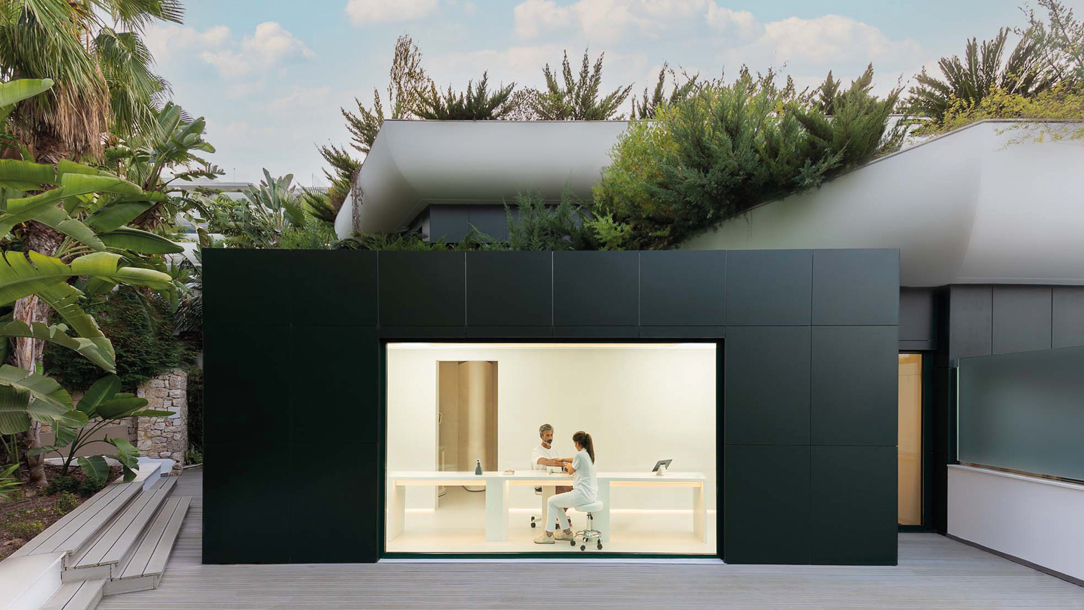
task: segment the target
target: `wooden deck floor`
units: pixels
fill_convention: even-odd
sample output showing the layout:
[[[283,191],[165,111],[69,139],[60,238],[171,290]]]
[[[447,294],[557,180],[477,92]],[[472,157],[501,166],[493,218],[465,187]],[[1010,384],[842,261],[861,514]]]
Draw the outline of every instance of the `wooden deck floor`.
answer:
[[[182,476],[175,493],[194,496],[192,506],[159,590],[104,598],[99,607],[104,610],[124,609],[163,610],[219,609],[223,610],[397,608],[526,608],[550,610],[563,607],[632,609],[729,608],[755,609],[928,608],[1084,608],[1084,589],[935,534],[900,534],[900,566],[879,568],[808,566],[732,566],[715,564],[577,563],[480,562],[468,563],[381,563],[373,565],[205,566],[199,562],[202,513],[201,472],[193,471]]]

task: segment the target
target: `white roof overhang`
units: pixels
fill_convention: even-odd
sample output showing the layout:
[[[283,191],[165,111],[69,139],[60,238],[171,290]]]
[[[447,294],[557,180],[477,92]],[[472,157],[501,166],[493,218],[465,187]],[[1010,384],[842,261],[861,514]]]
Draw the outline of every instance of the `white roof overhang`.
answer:
[[[562,190],[568,187],[581,198],[589,197],[603,167],[609,164],[609,152],[627,126],[625,121],[555,122],[537,121],[385,121],[358,175],[356,186],[360,187],[362,203],[357,214],[357,228],[363,232],[388,232],[403,228],[423,210],[431,204],[499,204],[511,201],[519,192],[538,191],[550,201],[557,201]],[[335,222],[337,234],[344,238],[352,234],[353,206],[349,196]]]

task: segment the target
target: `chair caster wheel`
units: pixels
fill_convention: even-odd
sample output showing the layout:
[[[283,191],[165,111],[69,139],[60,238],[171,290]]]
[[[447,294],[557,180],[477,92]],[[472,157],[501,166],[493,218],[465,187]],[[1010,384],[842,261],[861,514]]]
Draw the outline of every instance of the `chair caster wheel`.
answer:
[[[580,548],[581,551],[585,551],[586,546],[585,545],[581,545]]]
[[[531,528],[536,528],[537,524],[534,522],[531,523]]]
[[[600,541],[597,545],[597,549],[600,550],[604,549],[603,548],[603,546]]]
[[[575,544],[575,540],[571,540],[573,541],[570,541],[570,546],[575,547],[576,543]]]

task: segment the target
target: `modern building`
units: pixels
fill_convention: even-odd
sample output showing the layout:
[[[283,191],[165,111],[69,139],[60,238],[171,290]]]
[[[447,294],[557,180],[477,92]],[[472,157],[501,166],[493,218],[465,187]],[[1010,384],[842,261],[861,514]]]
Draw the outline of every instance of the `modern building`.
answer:
[[[214,250],[205,254],[206,453],[204,562],[213,563],[357,562],[434,553],[447,556],[563,554],[718,556],[728,563],[896,564],[898,530],[937,531],[1079,582],[1084,578],[1084,442],[1084,378],[1074,374],[1084,362],[1084,151],[1078,142],[1031,142],[1015,123],[982,122],[857,168],[814,191],[762,205],[671,252],[296,252]],[[507,201],[530,189],[555,202],[564,189],[587,198],[624,123],[387,122],[357,178],[363,201],[347,201],[335,226],[340,236],[417,227],[434,239],[460,240],[472,225],[500,239]],[[592,523],[603,535],[602,549],[533,545],[545,500],[564,479],[533,468],[529,456],[543,422],[556,427],[554,447],[570,455],[572,431],[587,430],[596,440],[602,508],[574,517],[575,530]],[[254,446],[276,447],[295,490],[286,511],[270,513],[259,508],[281,494],[280,482],[234,450],[238,436]],[[666,476],[651,474],[653,464],[673,459]],[[269,297],[286,309],[251,307]]]

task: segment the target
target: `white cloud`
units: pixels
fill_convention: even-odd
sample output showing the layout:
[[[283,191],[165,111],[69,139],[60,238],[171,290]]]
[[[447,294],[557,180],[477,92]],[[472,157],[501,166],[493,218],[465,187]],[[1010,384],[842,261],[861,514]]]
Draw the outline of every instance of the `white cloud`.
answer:
[[[439,0],[348,0],[345,10],[353,25],[366,25],[376,23],[398,22],[419,19],[427,16],[438,10]]]
[[[230,38],[230,29],[225,26],[213,26],[201,32],[191,27],[176,25],[165,25],[151,24],[145,31],[144,41],[157,63],[167,63],[176,53],[194,49],[201,50],[218,48],[225,44]]]
[[[918,44],[911,40],[893,41],[876,27],[840,15],[828,15],[812,19],[802,19],[794,17],[766,24],[760,43],[774,48],[776,62],[800,60],[804,62],[823,64],[853,60],[858,57],[865,61],[891,60],[895,61],[909,59],[919,52]]]
[[[215,66],[224,77],[235,78],[247,76],[260,72],[264,72],[277,65],[284,60],[298,57],[307,58],[315,57],[315,53],[302,42],[276,22],[265,22],[257,25],[254,35],[245,37],[240,45],[230,45],[234,48],[223,48],[203,51],[199,56],[206,62]]]
[[[572,25],[572,7],[558,6],[554,0],[527,0],[514,8],[513,13],[514,17],[515,31],[518,36],[528,39],[536,38],[545,30],[559,29]]]
[[[736,11],[721,7],[713,2],[708,5],[706,17],[706,22],[712,30],[722,35],[732,37],[741,42],[750,42],[763,33],[764,27],[758,22],[753,14],[747,11]]]
[[[301,111],[307,111],[317,109],[323,109],[331,92],[330,87],[302,88],[294,88],[288,95],[277,98],[267,105],[267,111],[272,114],[285,115]]]

